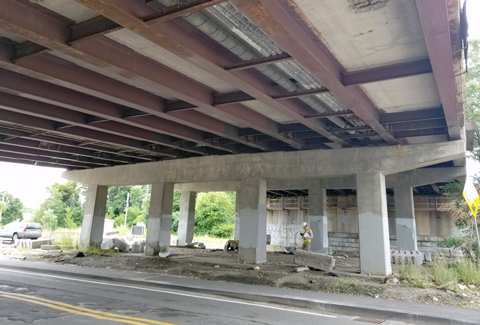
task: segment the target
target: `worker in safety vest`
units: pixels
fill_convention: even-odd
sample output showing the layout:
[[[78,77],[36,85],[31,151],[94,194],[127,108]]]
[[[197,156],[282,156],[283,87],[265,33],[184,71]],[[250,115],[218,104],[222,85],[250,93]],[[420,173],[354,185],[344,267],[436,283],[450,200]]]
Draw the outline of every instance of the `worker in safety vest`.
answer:
[[[311,240],[313,237],[313,233],[312,231],[308,226],[306,222],[303,222],[303,232],[299,233],[302,237],[302,241],[303,241],[301,250],[310,251],[310,248]]]

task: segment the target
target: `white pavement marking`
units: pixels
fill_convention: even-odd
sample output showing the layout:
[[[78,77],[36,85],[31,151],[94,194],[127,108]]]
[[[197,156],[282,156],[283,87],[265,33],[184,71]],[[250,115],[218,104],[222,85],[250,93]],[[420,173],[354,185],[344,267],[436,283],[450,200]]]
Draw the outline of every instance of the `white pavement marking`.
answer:
[[[59,279],[69,280],[94,284],[98,284],[108,286],[128,288],[169,294],[209,300],[238,304],[258,307],[279,310],[290,312],[298,313],[331,318],[337,318],[337,316],[328,315],[316,313],[288,309],[277,307],[262,305],[251,303],[222,299],[209,297],[199,296],[195,295],[163,290],[153,289],[134,286],[125,285],[119,284],[115,284],[104,282],[92,281],[81,279],[72,278],[45,274],[5,269],[0,268],[0,271],[4,271],[14,273],[33,275],[47,277]]]

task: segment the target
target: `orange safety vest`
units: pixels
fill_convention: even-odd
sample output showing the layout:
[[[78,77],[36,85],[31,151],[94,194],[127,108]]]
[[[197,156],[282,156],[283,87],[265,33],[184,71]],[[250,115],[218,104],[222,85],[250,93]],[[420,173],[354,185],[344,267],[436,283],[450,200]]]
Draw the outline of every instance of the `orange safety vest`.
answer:
[[[302,241],[305,242],[311,242],[311,236],[307,238],[306,238],[302,236]],[[304,235],[305,233],[309,233],[310,235],[310,228],[307,228],[305,232],[304,231]]]

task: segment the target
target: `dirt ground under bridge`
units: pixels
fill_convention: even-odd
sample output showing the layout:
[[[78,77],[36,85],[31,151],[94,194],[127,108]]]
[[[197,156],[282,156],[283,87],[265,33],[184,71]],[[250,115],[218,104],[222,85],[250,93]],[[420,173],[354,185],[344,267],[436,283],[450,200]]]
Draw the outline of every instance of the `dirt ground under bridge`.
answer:
[[[294,264],[294,255],[279,251],[268,252],[266,264],[254,265],[238,263],[237,252],[225,252],[221,249],[203,249],[171,248],[178,251],[178,255],[166,258],[154,257],[148,257],[143,254],[125,253],[112,253],[88,254],[84,257],[74,258],[75,251],[28,249],[21,249],[15,248],[10,245],[1,245],[0,250],[0,265],[2,259],[13,259],[75,265],[85,267],[133,271],[216,281],[223,281],[277,287],[352,295],[366,296],[378,299],[392,299],[422,303],[453,306],[480,309],[480,288],[467,288],[461,293],[450,292],[443,289],[425,289],[408,286],[398,280],[398,268],[394,266],[394,276],[384,277],[359,274],[359,258],[336,256],[334,273],[340,277],[318,270],[311,269],[301,272],[295,272],[300,265]]]

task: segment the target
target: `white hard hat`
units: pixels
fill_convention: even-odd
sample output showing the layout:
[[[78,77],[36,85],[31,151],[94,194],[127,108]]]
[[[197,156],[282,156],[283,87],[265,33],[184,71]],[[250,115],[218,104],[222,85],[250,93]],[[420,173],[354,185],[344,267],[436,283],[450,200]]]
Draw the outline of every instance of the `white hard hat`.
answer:
[[[307,222],[303,222],[302,224],[303,228],[305,226],[307,226]]]

